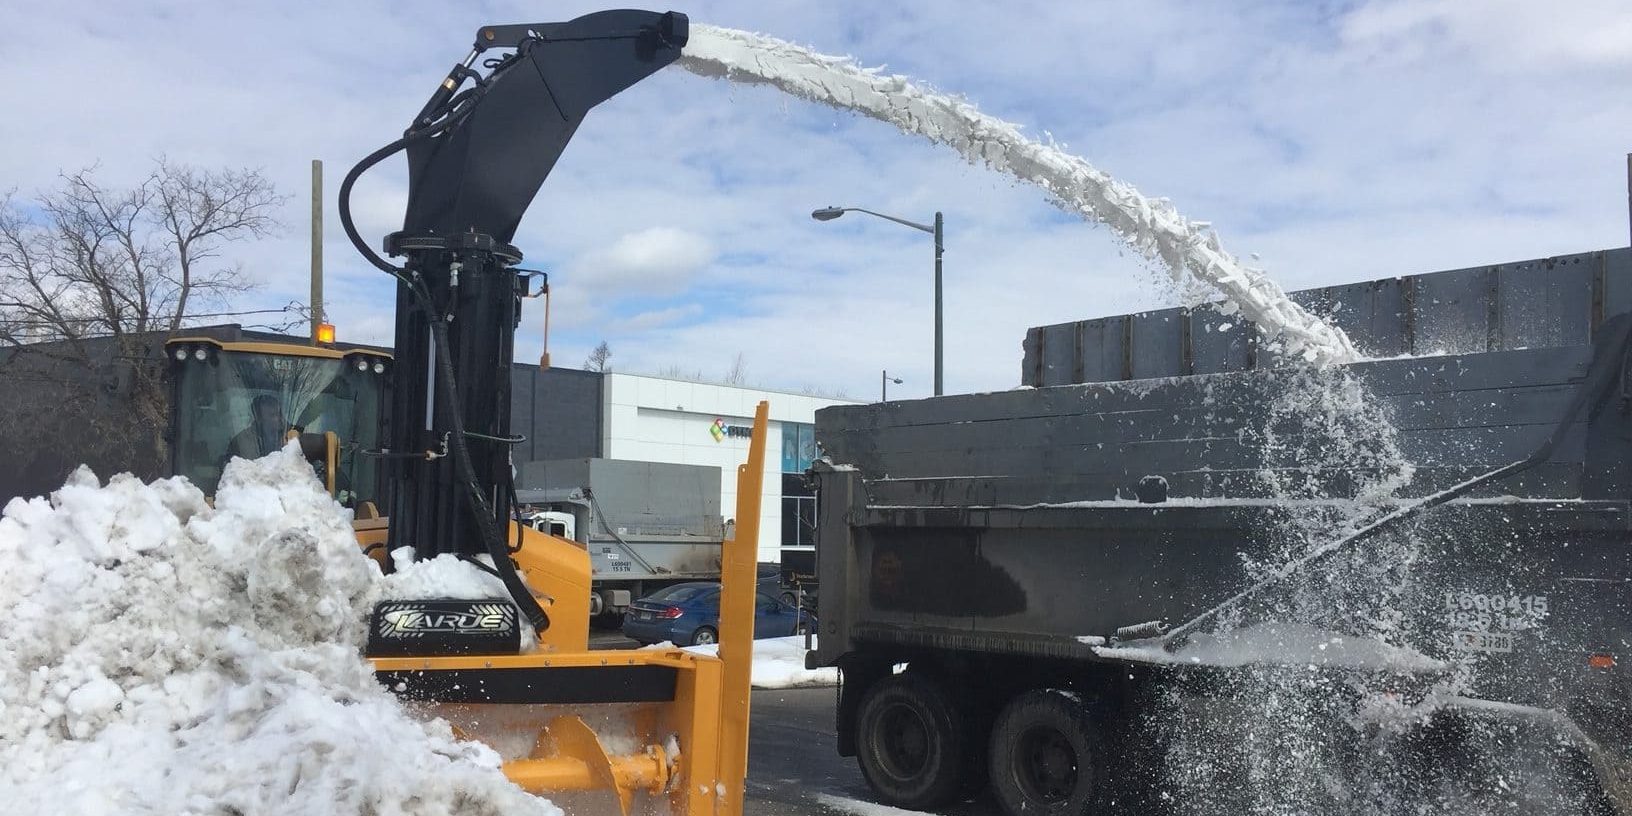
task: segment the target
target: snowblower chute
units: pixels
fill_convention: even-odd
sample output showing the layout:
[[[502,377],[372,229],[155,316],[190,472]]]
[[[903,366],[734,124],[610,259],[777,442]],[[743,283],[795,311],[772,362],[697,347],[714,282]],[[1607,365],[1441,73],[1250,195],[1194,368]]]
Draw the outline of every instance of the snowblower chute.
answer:
[[[589,110],[677,59],[688,38],[686,15],[625,10],[595,13],[566,22],[483,27],[469,55],[452,69],[401,137],[366,157],[347,174],[338,193],[342,227],[362,255],[397,281],[394,374],[386,445],[372,452],[382,464],[388,549],[411,547],[416,559],[448,555],[471,562],[501,580],[507,597],[390,599],[375,610],[369,652],[381,683],[500,753],[511,781],[584,813],[599,804],[608,812],[739,813],[742,803],[757,539],[769,407],[758,405],[748,462],[739,469],[736,535],[723,543],[720,658],[678,650],[588,651],[590,556],[578,543],[538,532],[518,522],[510,447],[522,441],[510,429],[509,369],[522,305],[544,274],[519,268],[523,253],[510,243],[529,204]],[[377,254],[355,229],[349,205],[352,188],[364,171],[400,151],[408,158],[410,186],[402,230],[385,237],[386,255],[404,259],[400,266]]]

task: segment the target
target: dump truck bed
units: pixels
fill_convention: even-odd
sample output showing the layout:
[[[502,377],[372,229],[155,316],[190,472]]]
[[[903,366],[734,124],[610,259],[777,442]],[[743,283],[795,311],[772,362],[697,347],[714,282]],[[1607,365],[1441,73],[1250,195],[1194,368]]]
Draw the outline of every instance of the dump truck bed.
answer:
[[[1509,283],[1510,297],[1546,298],[1549,287],[1586,287],[1573,344],[1504,350],[1486,333],[1483,342],[1500,350],[1376,360],[1322,375],[1360,384],[1362,398],[1393,420],[1399,450],[1416,471],[1388,501],[1354,499],[1378,478],[1365,461],[1326,455],[1359,428],[1307,425],[1277,412],[1290,392],[1312,386],[1308,370],[1269,365],[1194,375],[1028,387],[1011,391],[824,409],[817,413],[820,577],[824,588],[817,665],[841,665],[847,655],[875,649],[963,651],[1099,661],[1117,629],[1148,622],[1181,623],[1225,600],[1304,548],[1341,532],[1310,527],[1311,519],[1332,518],[1351,525],[1531,454],[1559,427],[1596,353],[1587,340],[1609,319],[1591,292],[1626,291],[1624,277],[1596,278],[1589,263],[1585,273]],[[1304,596],[1330,591],[1333,620],[1368,603],[1399,617],[1391,639],[1432,659],[1472,666],[1479,697],[1573,711],[1625,707],[1628,685],[1619,666],[1604,669],[1598,656],[1626,653],[1632,641],[1632,428],[1623,387],[1569,422],[1547,462],[1433,511],[1389,540],[1369,542],[1353,555],[1351,570],[1378,569],[1373,586],[1364,575],[1305,575]],[[1154,478],[1166,488],[1161,503],[1140,503],[1140,483]],[[1305,606],[1295,623],[1343,629]],[[1450,311],[1454,318],[1504,313],[1489,305]],[[1079,333],[1073,366],[1096,356]],[[1409,571],[1385,574],[1390,559],[1408,559]],[[1581,256],[1620,264],[1626,251]],[[1410,285],[1420,293],[1440,284],[1422,275]],[[1431,332],[1431,321],[1419,314],[1411,331]],[[1387,589],[1387,599],[1367,599],[1369,588]]]

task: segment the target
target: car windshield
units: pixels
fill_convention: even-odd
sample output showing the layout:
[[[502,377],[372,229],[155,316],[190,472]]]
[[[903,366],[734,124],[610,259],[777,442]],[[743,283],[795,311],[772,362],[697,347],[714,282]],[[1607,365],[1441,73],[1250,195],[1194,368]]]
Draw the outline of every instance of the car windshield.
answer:
[[[371,364],[359,370],[355,360],[225,350],[204,360],[186,359],[177,366],[175,462],[177,474],[185,476],[208,495],[215,493],[225,463],[234,457],[255,458],[281,448],[290,429],[308,433],[335,432],[341,445],[335,486],[344,504],[354,498],[373,499],[376,495],[375,460],[362,456],[359,451],[379,447],[384,378]]]
[[[717,591],[714,586],[705,584],[685,584],[665,588],[649,596],[646,600],[670,603],[682,603],[695,600],[700,600]]]

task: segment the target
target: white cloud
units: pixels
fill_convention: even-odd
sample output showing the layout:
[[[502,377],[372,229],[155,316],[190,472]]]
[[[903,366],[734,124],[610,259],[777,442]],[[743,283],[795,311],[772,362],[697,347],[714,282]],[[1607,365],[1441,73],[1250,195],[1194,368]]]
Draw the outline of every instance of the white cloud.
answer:
[[[608,248],[589,251],[575,264],[571,274],[575,284],[603,292],[626,292],[630,294],[663,294],[673,292],[690,280],[716,256],[708,238],[694,232],[674,227],[656,226],[621,235]]]

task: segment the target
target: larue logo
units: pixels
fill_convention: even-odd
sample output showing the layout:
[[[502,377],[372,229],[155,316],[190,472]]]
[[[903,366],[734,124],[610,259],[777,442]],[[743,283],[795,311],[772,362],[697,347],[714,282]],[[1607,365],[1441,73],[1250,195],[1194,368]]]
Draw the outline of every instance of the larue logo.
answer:
[[[500,632],[509,627],[511,622],[509,611],[499,604],[489,605],[477,605],[467,612],[430,610],[404,605],[384,610],[381,619],[381,634],[385,636],[411,636],[424,633],[449,633]]]
[[[709,427],[709,433],[717,443],[728,437],[748,439],[752,436],[752,427],[736,425],[728,425],[723,418],[716,418]]]

